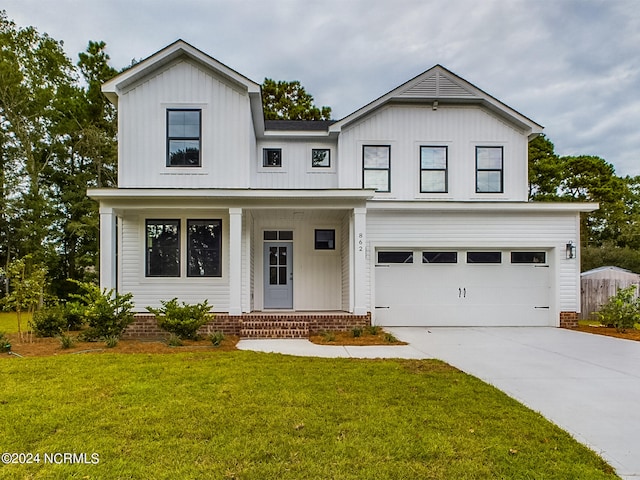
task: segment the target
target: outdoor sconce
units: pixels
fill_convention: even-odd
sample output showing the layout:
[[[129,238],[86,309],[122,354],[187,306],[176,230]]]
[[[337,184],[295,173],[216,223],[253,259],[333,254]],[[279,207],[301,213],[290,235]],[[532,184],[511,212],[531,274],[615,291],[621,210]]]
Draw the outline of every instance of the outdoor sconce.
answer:
[[[573,241],[569,241],[566,245],[566,258],[568,259],[572,259],[576,258],[576,245]]]

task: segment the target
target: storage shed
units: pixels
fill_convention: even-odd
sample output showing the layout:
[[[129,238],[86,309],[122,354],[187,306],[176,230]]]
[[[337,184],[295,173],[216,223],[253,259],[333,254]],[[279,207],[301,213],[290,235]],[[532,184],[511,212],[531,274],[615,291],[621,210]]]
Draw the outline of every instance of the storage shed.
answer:
[[[628,270],[613,266],[604,266],[581,273],[581,319],[598,319],[594,312],[598,311],[603,304],[607,303],[608,299],[616,294],[619,289],[635,284],[636,286],[640,284],[640,275],[632,272]]]

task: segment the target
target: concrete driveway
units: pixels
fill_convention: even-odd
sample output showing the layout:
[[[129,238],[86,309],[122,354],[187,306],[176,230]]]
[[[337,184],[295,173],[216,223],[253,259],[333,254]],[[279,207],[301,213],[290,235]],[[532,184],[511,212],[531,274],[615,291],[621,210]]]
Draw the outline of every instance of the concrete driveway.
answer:
[[[640,479],[640,343],[562,329],[541,327],[487,328],[404,328],[386,328],[400,339],[407,342],[425,358],[440,359],[493,385],[549,419],[598,453],[612,465],[620,476],[626,479]]]

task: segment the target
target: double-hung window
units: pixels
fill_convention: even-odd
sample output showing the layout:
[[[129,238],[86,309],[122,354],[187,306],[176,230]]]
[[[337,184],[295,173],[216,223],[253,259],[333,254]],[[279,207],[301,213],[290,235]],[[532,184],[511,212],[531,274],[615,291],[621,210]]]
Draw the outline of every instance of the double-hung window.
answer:
[[[374,189],[379,192],[390,192],[390,145],[383,146],[379,145],[363,145],[363,188],[370,189]]]
[[[197,167],[201,166],[201,110],[197,109],[167,109],[167,167]]]
[[[446,193],[448,190],[448,151],[446,146],[420,146],[420,193]]]
[[[476,193],[503,193],[503,147],[482,147],[478,146],[476,149]]]

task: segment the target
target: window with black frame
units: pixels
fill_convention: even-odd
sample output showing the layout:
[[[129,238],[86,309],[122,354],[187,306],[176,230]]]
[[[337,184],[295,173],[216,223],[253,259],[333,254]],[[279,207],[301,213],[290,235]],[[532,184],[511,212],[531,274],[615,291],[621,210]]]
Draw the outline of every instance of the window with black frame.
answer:
[[[167,167],[197,167],[201,166],[201,159],[200,155],[201,145],[201,110],[187,109],[167,109]]]
[[[363,148],[363,188],[370,189],[374,189],[379,192],[390,192],[390,145],[365,145]]]
[[[180,220],[146,220],[146,276],[151,277],[176,277],[180,276]]]
[[[187,276],[192,277],[217,277],[221,276],[221,254],[222,222],[219,220],[187,220]]]

